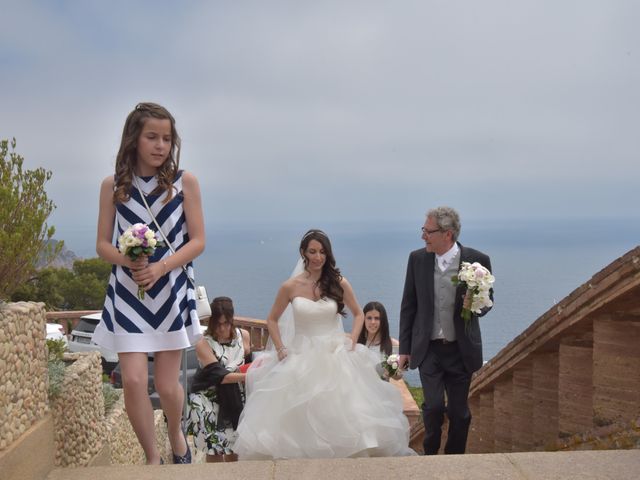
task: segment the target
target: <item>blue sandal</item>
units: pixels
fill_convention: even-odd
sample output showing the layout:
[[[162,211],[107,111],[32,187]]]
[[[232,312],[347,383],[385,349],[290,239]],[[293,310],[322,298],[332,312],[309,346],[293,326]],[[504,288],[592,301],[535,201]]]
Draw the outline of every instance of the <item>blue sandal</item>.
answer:
[[[177,455],[172,452],[173,458],[173,463],[176,464],[191,464],[192,462],[192,458],[190,449],[185,436],[185,441],[187,445],[187,450],[185,454],[186,455],[181,456]]]

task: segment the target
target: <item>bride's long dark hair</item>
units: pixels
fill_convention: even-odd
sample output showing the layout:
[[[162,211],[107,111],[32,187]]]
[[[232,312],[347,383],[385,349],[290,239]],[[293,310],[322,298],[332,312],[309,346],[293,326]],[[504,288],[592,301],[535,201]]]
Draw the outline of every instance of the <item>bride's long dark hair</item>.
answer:
[[[346,315],[344,308],[343,289],[340,284],[342,277],[339,269],[337,268],[330,241],[328,237],[323,231],[316,229],[310,229],[303,237],[300,244],[300,252],[303,258],[305,265],[305,270],[308,266],[308,260],[305,253],[311,240],[316,240],[322,245],[326,258],[318,284],[322,296],[333,299],[338,304],[338,313],[343,316]]]

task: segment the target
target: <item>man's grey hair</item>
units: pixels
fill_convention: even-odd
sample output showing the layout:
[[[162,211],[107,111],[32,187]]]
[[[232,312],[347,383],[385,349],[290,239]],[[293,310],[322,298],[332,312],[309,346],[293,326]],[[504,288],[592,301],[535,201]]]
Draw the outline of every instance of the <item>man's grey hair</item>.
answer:
[[[430,210],[427,213],[427,218],[431,217],[435,220],[439,228],[444,231],[452,231],[453,242],[457,241],[461,228],[460,217],[456,210],[450,207],[445,206],[441,206]]]

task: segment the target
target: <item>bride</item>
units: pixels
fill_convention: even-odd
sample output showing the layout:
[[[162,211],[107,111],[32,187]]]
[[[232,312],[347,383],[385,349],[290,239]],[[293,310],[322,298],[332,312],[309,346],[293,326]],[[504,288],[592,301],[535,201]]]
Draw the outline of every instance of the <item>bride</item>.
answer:
[[[322,230],[310,230],[303,236],[300,246],[301,259],[291,278],[282,284],[267,320],[271,342],[266,351],[248,370],[246,379],[247,399],[237,430],[238,437],[232,450],[242,459],[330,458],[409,455],[416,453],[408,447],[409,425],[402,411],[401,395],[394,386],[380,379],[375,368],[380,359],[357,342],[363,323],[363,313],[348,282],[336,267],[329,239]],[[354,317],[350,338],[345,337],[341,316],[345,315],[345,305]]]

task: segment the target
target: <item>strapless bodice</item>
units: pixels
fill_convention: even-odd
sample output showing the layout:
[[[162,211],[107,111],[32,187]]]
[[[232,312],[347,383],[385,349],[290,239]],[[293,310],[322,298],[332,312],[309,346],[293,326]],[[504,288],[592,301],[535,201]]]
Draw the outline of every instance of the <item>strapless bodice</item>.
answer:
[[[292,303],[296,336],[304,336],[308,337],[330,335],[343,332],[343,328],[341,319],[337,314],[337,304],[333,299],[327,298],[322,298],[316,301],[303,297],[298,296],[293,298]]]

